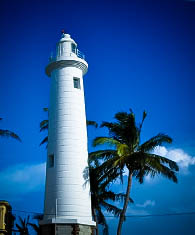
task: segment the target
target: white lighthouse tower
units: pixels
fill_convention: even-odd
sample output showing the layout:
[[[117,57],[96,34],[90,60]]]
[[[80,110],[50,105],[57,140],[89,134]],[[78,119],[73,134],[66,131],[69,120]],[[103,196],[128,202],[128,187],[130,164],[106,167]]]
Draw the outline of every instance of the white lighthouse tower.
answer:
[[[53,58],[50,58],[50,62],[46,68],[46,73],[51,79],[49,115],[48,148],[46,176],[45,200],[44,209],[44,218],[41,222],[42,232],[45,235],[52,235],[56,234],[61,235],[84,234],[87,235],[92,234],[92,228],[96,223],[92,221],[91,206],[91,201],[89,185],[85,185],[85,181],[83,177],[83,172],[88,163],[87,138],[85,106],[84,96],[83,77],[87,72],[88,66],[83,54],[77,49],[77,45],[70,35],[63,33],[59,42],[57,43],[56,54]]]

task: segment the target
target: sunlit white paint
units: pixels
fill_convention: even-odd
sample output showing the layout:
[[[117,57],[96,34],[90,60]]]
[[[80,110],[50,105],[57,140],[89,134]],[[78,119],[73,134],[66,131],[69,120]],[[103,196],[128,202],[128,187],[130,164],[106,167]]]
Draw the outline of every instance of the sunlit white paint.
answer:
[[[94,225],[91,213],[91,202],[89,185],[86,185],[83,177],[83,172],[87,164],[88,155],[87,144],[86,118],[85,111],[84,91],[83,82],[83,76],[87,71],[88,64],[82,59],[72,52],[71,43],[77,44],[69,37],[71,36],[67,34],[63,34],[61,39],[57,46],[57,53],[55,59],[52,58],[50,63],[46,68],[47,75],[51,77],[50,105],[49,110],[49,129],[48,156],[54,153],[54,167],[49,167],[47,163],[46,176],[45,203],[44,208],[44,223],[73,223],[71,222],[89,225]],[[81,89],[74,88],[73,81],[73,77],[79,78],[80,80]]]

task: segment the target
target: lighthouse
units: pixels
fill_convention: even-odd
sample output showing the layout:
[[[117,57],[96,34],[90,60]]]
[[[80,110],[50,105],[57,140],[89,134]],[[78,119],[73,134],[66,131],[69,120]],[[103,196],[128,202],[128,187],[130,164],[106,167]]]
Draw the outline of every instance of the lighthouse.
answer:
[[[70,35],[63,32],[60,41],[57,43],[55,55],[50,58],[50,61],[45,70],[47,75],[51,80],[50,94],[49,117],[48,142],[48,147],[46,173],[45,198],[44,205],[44,219],[40,222],[41,226],[42,234],[46,235],[65,235],[80,234],[91,235],[95,223],[92,219],[90,190],[89,185],[84,183],[83,172],[88,164],[87,135],[85,107],[83,77],[87,72],[88,65],[83,54],[78,50],[76,42],[72,39]]]

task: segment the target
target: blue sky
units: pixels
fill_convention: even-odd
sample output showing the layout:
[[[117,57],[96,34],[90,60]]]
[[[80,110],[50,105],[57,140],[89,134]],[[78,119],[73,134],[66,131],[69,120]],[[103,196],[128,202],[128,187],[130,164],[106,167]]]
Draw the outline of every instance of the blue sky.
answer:
[[[144,109],[149,113],[143,128],[142,141],[160,132],[168,134],[174,139],[173,144],[156,150],[162,154],[178,162],[180,166],[179,181],[177,185],[159,177],[153,180],[147,178],[142,186],[134,182],[132,193],[135,203],[128,208],[128,215],[138,215],[195,211],[195,188],[194,184],[195,170],[195,126],[194,122],[195,114],[194,80],[195,72],[195,1],[158,1],[141,1],[100,1],[93,0],[73,1],[16,1],[2,0],[0,11],[0,50],[1,54],[0,101],[0,115],[3,119],[0,124],[2,129],[9,129],[15,131],[22,138],[22,144],[11,139],[0,139],[0,199],[7,199],[12,205],[13,209],[18,210],[43,212],[44,183],[46,152],[45,147],[38,147],[45,134],[39,132],[39,123],[47,116],[41,109],[48,106],[50,81],[45,74],[44,70],[50,55],[60,37],[61,28],[70,34],[78,44],[79,49],[84,52],[90,69],[84,78],[87,119],[99,121],[111,121],[115,113],[119,111],[128,111],[129,107],[135,111],[138,122]],[[124,234],[144,234],[169,234],[193,234],[194,215],[179,216],[136,218],[128,218],[124,226]],[[90,143],[94,136],[107,133],[103,130],[95,130],[90,127],[88,131],[89,141],[89,151],[93,150]],[[110,235],[115,234],[117,220],[109,217]],[[118,191],[125,190],[125,186],[115,184],[114,189]]]

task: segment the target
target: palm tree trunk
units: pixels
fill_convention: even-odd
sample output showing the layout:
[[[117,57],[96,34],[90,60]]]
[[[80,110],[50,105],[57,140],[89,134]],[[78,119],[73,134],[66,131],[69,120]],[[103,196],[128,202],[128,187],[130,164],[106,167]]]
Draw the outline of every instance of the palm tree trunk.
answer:
[[[128,178],[128,182],[127,187],[125,199],[122,211],[120,215],[119,223],[118,226],[117,231],[117,235],[120,235],[120,233],[121,235],[122,225],[124,221],[125,215],[127,208],[129,200],[130,191],[132,183],[132,173],[129,172]]]
[[[96,223],[96,235],[99,235],[98,225],[98,221],[96,211],[94,207],[93,209],[93,213],[94,219]]]

